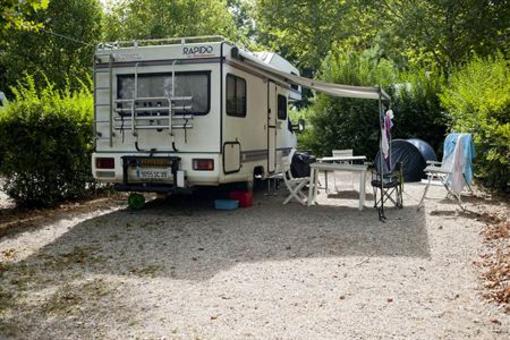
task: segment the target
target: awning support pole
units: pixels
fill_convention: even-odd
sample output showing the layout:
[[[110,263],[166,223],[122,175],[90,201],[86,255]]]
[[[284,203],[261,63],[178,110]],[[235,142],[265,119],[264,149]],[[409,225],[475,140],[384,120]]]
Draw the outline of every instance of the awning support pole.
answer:
[[[380,221],[384,222],[386,218],[384,212],[384,198],[383,200],[384,194],[384,162],[383,145],[382,141],[384,130],[384,115],[382,103],[382,91],[379,85],[379,96],[378,100],[379,112],[380,139],[379,148],[380,148],[379,152],[380,156],[380,182],[381,206],[379,209],[379,217]]]

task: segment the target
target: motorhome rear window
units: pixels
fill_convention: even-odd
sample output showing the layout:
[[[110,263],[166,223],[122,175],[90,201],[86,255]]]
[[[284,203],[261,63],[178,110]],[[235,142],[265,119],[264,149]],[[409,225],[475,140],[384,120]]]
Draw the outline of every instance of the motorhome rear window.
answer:
[[[227,74],[226,87],[226,109],[227,115],[239,117],[245,117],[247,110],[247,93],[246,80],[231,74]]]
[[[191,110],[180,109],[175,111],[176,114],[183,114],[206,115],[210,110],[210,72],[175,72],[175,96],[191,96]],[[156,107],[160,106],[167,107],[169,103],[158,100],[150,100],[151,97],[168,97],[172,95],[172,73],[159,73],[149,74],[138,74],[137,79],[137,98],[149,98],[145,100],[137,102],[137,106],[150,107]],[[133,74],[117,76],[117,95],[118,99],[132,99],[134,96],[135,84],[135,79]],[[145,114],[167,115],[169,112],[161,112],[149,111]],[[130,107],[131,103],[123,103],[118,106],[126,109]],[[177,102],[178,106],[189,105],[189,102]],[[124,111],[123,115],[129,115],[132,113]]]
[[[283,120],[287,119],[287,99],[286,97],[282,95],[278,95],[278,119]]]

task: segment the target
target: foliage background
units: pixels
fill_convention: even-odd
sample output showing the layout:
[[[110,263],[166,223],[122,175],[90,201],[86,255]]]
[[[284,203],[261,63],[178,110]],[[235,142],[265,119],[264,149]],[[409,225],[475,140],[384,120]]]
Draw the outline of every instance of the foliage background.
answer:
[[[153,39],[169,37],[217,34],[229,37],[234,39],[239,38],[233,16],[227,9],[227,1],[196,0],[192,1],[184,0],[162,1],[156,0],[140,0],[136,1],[122,0],[112,6],[111,11],[105,18],[106,28],[104,38],[109,41],[136,39]]]
[[[91,109],[86,107],[85,93],[90,84],[78,81],[90,75],[94,46],[98,41],[161,38],[179,36],[220,34],[253,50],[273,50],[297,65],[303,75],[340,83],[359,85],[382,85],[392,97],[392,108],[396,114],[394,136],[400,138],[418,137],[428,142],[440,153],[445,135],[450,130],[473,132],[479,150],[476,171],[479,182],[491,188],[510,192],[508,168],[508,62],[510,54],[510,0],[383,0],[375,2],[370,0],[132,0],[106,1],[102,4],[97,0],[32,0],[20,1],[4,0],[0,4],[0,90],[6,92],[10,99],[16,98],[11,113],[21,122],[27,117],[38,117],[35,111],[40,110],[41,117],[58,117],[68,124],[69,116],[85,117]],[[299,139],[302,147],[324,155],[337,148],[353,148],[371,158],[377,149],[377,108],[373,102],[351,99],[336,99],[307,91],[292,116],[306,118],[308,129]],[[81,103],[78,107],[67,106],[66,113],[50,113],[42,101],[65,102],[69,96],[78,98]],[[32,90],[10,90],[24,80],[27,73],[33,83]],[[50,87],[51,97],[43,95],[46,87]]]
[[[366,50],[361,53],[353,51],[343,52],[336,48],[324,60],[318,76],[327,81],[335,83],[365,86],[382,86],[392,98],[391,108],[395,113],[393,135],[399,138],[419,138],[427,141],[440,153],[442,139],[447,129],[448,116],[442,111],[438,95],[444,84],[444,77],[439,71],[431,72],[420,69],[401,71],[392,60],[376,57],[373,50]],[[300,139],[301,147],[323,156],[330,155],[332,149],[348,149],[353,148],[355,153],[366,155],[370,158],[374,157],[378,149],[379,132],[378,123],[378,103],[372,100],[339,98],[318,94],[314,102],[302,115],[311,125],[308,130]]]
[[[41,27],[33,30],[19,30],[12,27],[0,33],[0,90],[10,93],[10,87],[15,85],[27,74],[31,75],[38,85],[45,86],[46,78],[59,89],[63,89],[68,85],[77,88],[81,86],[77,80],[89,76],[95,43],[101,40],[103,15],[102,8],[97,0],[51,0],[46,9],[28,13],[27,17],[34,22],[40,23]]]
[[[451,77],[449,86],[445,88],[440,97],[443,105],[451,115],[451,125],[454,130],[462,132],[468,132],[473,134],[477,149],[476,168],[478,177],[486,186],[507,191],[510,184],[510,62],[499,52],[496,56],[484,58],[476,57],[463,67],[456,70]]]

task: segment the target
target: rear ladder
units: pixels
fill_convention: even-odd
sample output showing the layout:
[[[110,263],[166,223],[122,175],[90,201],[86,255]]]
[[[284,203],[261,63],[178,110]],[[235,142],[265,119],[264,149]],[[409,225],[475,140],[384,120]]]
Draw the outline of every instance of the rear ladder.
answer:
[[[128,123],[132,135],[135,139],[135,146],[138,151],[143,151],[152,152],[156,150],[140,150],[138,144],[139,135],[138,130],[157,130],[158,132],[166,129],[170,138],[173,152],[177,152],[175,145],[175,137],[172,129],[185,129],[185,142],[187,142],[187,135],[186,131],[193,128],[192,120],[195,117],[191,114],[175,114],[176,111],[192,111],[192,96],[175,96],[175,62],[173,63],[172,74],[172,94],[168,96],[154,97],[138,97],[138,63],[135,64],[134,77],[135,78],[133,94],[133,98],[129,99],[113,99],[113,65],[114,57],[110,53],[108,66],[109,82],[109,86],[105,87],[96,87],[97,81],[96,76],[98,72],[95,67],[95,61],[93,74],[94,82],[94,133],[96,141],[101,139],[109,141],[109,146],[113,148],[113,139],[116,131],[120,131],[122,135],[127,128],[123,124]],[[108,96],[109,100],[108,104],[97,103],[96,99],[97,95],[96,91],[102,91],[109,90]],[[109,120],[97,120],[97,108],[108,106],[109,116]],[[106,137],[97,131],[100,124],[108,124],[109,136]],[[152,107],[153,102],[158,103],[158,106]],[[113,117],[115,113],[118,117]]]

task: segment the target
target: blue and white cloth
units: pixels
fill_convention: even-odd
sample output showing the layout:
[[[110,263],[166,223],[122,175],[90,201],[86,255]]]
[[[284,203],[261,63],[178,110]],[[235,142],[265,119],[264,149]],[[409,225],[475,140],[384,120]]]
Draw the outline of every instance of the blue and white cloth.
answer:
[[[465,133],[450,133],[445,140],[443,150],[443,155],[442,168],[451,173],[451,174],[448,180],[453,191],[457,193],[460,193],[465,185],[471,185],[473,180],[473,160],[475,156],[475,148],[471,134]]]

